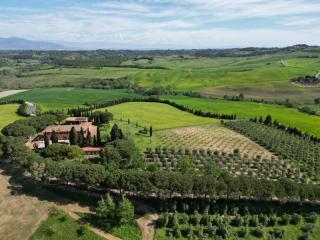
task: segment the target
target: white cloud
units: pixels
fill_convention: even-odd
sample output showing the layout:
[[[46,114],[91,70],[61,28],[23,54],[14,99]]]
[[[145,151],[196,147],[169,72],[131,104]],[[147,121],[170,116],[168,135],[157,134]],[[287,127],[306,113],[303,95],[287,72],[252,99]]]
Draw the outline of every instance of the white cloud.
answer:
[[[316,24],[320,22],[320,18],[292,18],[288,19],[284,22],[283,23],[284,26],[302,27],[308,26]]]
[[[95,46],[131,48],[205,48],[243,46],[281,46],[299,43],[319,44],[320,34],[315,25],[318,21],[317,17],[307,17],[303,14],[311,14],[320,12],[320,3],[300,0],[176,0],[169,1],[165,0],[145,0],[117,1],[116,0],[86,6],[76,5],[67,8],[59,7],[45,11],[30,9],[30,13],[24,9],[22,14],[18,7],[14,15],[14,8],[6,13],[0,13],[0,35],[5,36],[15,36],[33,39],[85,44],[91,43]],[[276,25],[276,27],[265,26],[258,28],[254,23],[257,18],[263,18]],[[238,24],[239,19],[252,19],[252,26],[245,28]],[[232,23],[233,27],[223,27],[225,22]]]

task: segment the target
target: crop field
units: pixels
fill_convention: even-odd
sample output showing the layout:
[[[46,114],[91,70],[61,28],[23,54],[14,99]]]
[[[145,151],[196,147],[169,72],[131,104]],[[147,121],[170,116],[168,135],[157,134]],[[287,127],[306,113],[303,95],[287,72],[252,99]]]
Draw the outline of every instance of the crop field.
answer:
[[[237,114],[237,119],[247,119],[261,116],[266,117],[269,113],[274,120],[278,120],[280,123],[296,127],[301,130],[309,133],[319,137],[320,135],[320,116],[315,116],[300,112],[294,108],[288,108],[283,106],[271,104],[258,103],[250,102],[242,102],[219,100],[215,100],[199,98],[193,98],[182,96],[162,96],[161,98],[170,100],[182,105],[187,106],[194,109],[200,109],[206,112],[212,112],[228,114]]]
[[[123,98],[138,97],[138,95],[131,93],[129,93],[124,90],[105,90],[85,89],[63,88],[47,88],[45,89],[35,89],[14,95],[4,98],[4,100],[20,99],[40,104],[43,110],[58,110],[77,107],[82,106],[86,103],[94,103],[116,99]]]
[[[130,102],[117,105],[107,108],[110,112],[114,114],[115,118],[120,119],[122,118],[124,121],[128,120],[133,123],[137,123],[141,126],[146,126],[148,129],[151,125],[154,130],[166,129],[179,127],[201,125],[206,124],[210,124],[219,122],[220,120],[201,117],[196,116],[186,112],[184,112],[173,107],[165,104],[158,103],[134,102]]]
[[[6,104],[4,105],[0,105],[0,114],[1,118],[0,125],[0,130],[4,127],[10,123],[14,121],[23,118],[16,113],[19,106],[19,104]]]
[[[215,124],[213,125],[199,126],[179,128],[165,130],[159,131],[156,134],[158,137],[162,146],[169,148],[174,145],[176,149],[182,148],[195,149],[214,150],[223,151],[227,153],[232,153],[236,149],[240,150],[241,155],[246,155],[250,158],[254,158],[259,156],[265,159],[271,159],[273,155],[267,150],[242,135],[223,127],[219,124]]]
[[[254,159],[247,156],[242,157],[236,150],[234,153],[225,154],[227,153],[218,151],[199,149],[186,149],[182,148],[178,149],[173,148],[159,148],[159,147],[154,150],[148,149],[145,153],[145,157],[148,165],[155,165],[163,169],[170,171],[175,171],[179,170],[179,160],[186,157],[191,157],[193,160],[192,164],[195,171],[205,171],[207,164],[213,163],[223,170],[234,176],[244,175],[245,176],[255,176],[259,178],[265,179],[278,180],[282,178],[290,178],[298,182],[304,182],[309,181],[305,174],[300,172],[298,168],[293,164],[286,160],[281,160],[274,158],[268,159],[264,159],[257,155]]]
[[[285,240],[304,239],[317,240],[320,233],[320,220],[310,223],[309,219],[297,214],[279,216],[273,215],[248,215],[242,216],[238,215],[234,216],[217,214],[213,215],[194,213],[196,214],[177,214],[178,223],[173,227],[170,226],[158,228],[156,232],[155,240],[163,240],[168,239],[170,235],[176,235],[176,239],[181,240],[189,239],[189,235],[198,236],[214,236],[218,235],[227,240],[236,239],[256,240],[257,239],[265,240],[270,239],[280,239]],[[195,224],[198,218],[201,220],[200,226]],[[270,238],[269,235],[278,236],[282,236],[279,238]],[[169,214],[169,220],[174,215]],[[164,213],[161,218],[166,217]],[[177,225],[179,230],[177,231]],[[203,220],[203,218],[208,220]]]

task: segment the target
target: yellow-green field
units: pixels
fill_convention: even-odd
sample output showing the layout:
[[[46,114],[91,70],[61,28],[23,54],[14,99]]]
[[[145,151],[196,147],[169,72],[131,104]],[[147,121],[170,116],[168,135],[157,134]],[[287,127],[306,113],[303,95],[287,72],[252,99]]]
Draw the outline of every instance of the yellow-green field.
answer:
[[[4,127],[10,123],[15,121],[16,120],[23,118],[16,113],[19,106],[19,104],[6,104],[4,105],[0,105],[0,130]]]
[[[166,129],[173,128],[206,124],[215,123],[219,122],[219,120],[194,116],[190,113],[184,112],[173,107],[165,104],[157,103],[135,102],[130,102],[113,106],[108,108],[108,112],[109,111],[114,114],[115,118],[119,119],[121,118],[125,121],[129,119],[133,123],[137,123],[142,126],[146,126],[147,127],[152,126],[154,130]]]
[[[301,130],[312,134],[316,136],[320,137],[320,116],[315,116],[300,112],[300,111],[294,108],[288,108],[283,106],[272,104],[257,103],[251,102],[241,102],[219,100],[215,100],[199,98],[193,98],[182,96],[162,96],[161,98],[170,100],[182,105],[195,109],[200,109],[205,112],[211,112],[227,114],[237,114],[237,119],[247,119],[261,116],[265,117],[269,114],[276,120],[283,124],[292,126],[297,128]]]

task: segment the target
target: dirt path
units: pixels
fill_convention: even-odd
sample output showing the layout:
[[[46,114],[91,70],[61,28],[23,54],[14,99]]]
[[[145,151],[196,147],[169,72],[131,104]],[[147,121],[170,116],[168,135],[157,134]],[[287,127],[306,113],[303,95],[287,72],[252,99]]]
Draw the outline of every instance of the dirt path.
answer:
[[[158,218],[159,218],[158,214],[151,214],[144,216],[136,220],[139,227],[140,227],[142,234],[142,240],[152,240],[154,239],[155,231],[155,223]]]
[[[29,91],[27,90],[10,90],[6,91],[0,92],[0,98],[2,98],[13,95],[26,91]]]

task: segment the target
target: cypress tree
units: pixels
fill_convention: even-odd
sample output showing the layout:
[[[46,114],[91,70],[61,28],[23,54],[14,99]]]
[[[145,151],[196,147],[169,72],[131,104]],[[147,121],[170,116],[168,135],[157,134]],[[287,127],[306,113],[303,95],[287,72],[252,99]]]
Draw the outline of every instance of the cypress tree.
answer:
[[[149,132],[150,133],[150,137],[152,137],[153,133],[153,129],[151,125],[150,127]]]
[[[123,135],[121,129],[120,130],[117,124],[114,124],[112,128],[110,133],[111,141],[114,141],[118,139],[122,139],[123,137]]]
[[[92,146],[93,140],[91,134],[90,130],[89,132],[89,127],[87,131],[86,145],[88,146]]]
[[[55,131],[52,131],[51,135],[51,139],[52,143],[58,143],[58,139],[57,135]]]
[[[72,126],[69,136],[70,145],[77,145],[78,143],[78,135],[76,129],[73,127]]]
[[[84,142],[85,138],[83,129],[81,126],[80,134],[81,136],[78,140],[80,146],[83,146],[84,144]]]
[[[44,139],[45,147],[48,147],[50,143],[50,140],[46,132],[44,135]]]
[[[95,134],[93,140],[93,145],[95,146],[99,146],[97,144],[97,138]]]
[[[101,128],[97,127],[97,134],[96,138],[97,142],[97,146],[101,146],[102,142],[101,141],[101,134],[100,129]]]

